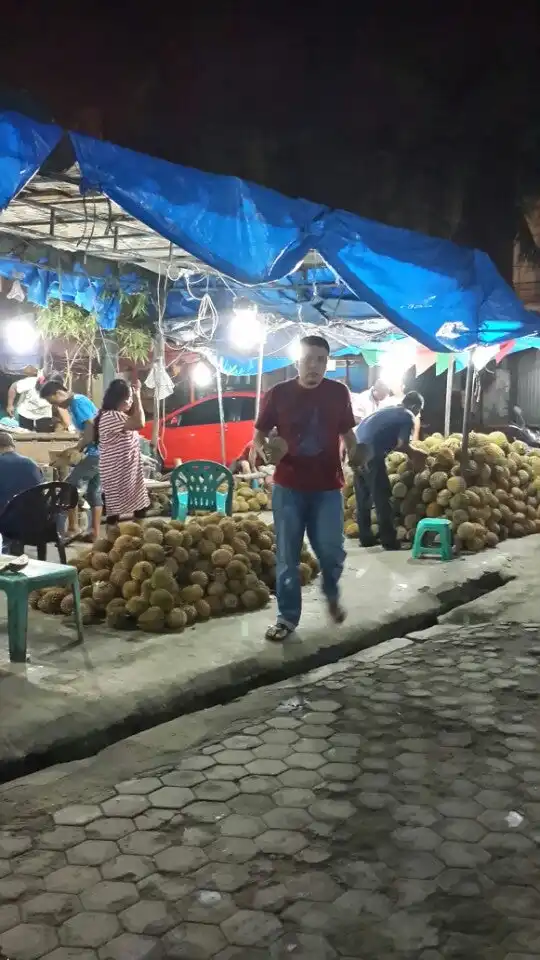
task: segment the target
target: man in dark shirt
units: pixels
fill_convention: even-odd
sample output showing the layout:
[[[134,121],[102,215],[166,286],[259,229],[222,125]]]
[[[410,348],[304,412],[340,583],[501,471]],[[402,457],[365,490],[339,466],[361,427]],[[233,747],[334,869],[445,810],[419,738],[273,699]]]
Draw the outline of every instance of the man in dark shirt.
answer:
[[[355,473],[355,490],[357,505],[357,518],[360,542],[365,547],[373,546],[377,541],[371,530],[371,509],[373,504],[377,515],[380,542],[386,550],[395,550],[401,548],[396,536],[391,505],[391,489],[386,469],[385,458],[392,450],[399,449],[408,456],[420,470],[425,462],[425,455],[411,447],[410,442],[415,429],[415,421],[423,407],[423,397],[415,392],[407,393],[400,405],[379,410],[361,422],[355,430],[356,440],[364,462],[363,467]]]
[[[40,469],[34,461],[17,453],[13,439],[7,431],[0,431],[0,515],[9,501],[16,495],[36,486],[43,482],[43,476]]]
[[[353,430],[355,424],[349,392],[345,385],[325,378],[330,346],[322,337],[308,336],[301,341],[298,377],[275,385],[263,398],[253,441],[254,453],[267,462],[267,439],[275,428],[277,435],[273,443],[279,442],[286,451],[276,465],[272,498],[277,552],[276,563],[277,622],[266,631],[267,640],[282,641],[295,630],[301,616],[301,588],[298,566],[306,532],[321,567],[323,590],[331,617],[341,623],[345,615],[339,601],[339,583],[344,563],[343,534],[343,503],[341,491],[343,476],[340,454],[340,437],[344,442],[351,457],[356,446]]]

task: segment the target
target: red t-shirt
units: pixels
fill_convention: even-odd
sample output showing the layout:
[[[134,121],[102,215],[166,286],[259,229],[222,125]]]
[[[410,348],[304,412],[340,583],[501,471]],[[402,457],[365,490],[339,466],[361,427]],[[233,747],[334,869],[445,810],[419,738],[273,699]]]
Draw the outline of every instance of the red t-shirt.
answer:
[[[256,428],[268,435],[275,426],[279,436],[285,440],[289,450],[275,469],[274,482],[285,487],[305,491],[323,491],[341,488],[344,481],[340,455],[340,437],[355,427],[349,391],[345,385],[333,380],[323,379],[320,385],[313,389],[302,388],[297,378],[277,384],[266,393],[262,400]]]

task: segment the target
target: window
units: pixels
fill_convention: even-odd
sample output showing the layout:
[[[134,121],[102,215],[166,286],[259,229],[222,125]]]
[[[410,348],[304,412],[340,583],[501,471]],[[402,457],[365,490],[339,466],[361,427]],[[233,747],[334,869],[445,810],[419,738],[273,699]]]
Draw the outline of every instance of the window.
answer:
[[[224,416],[225,422],[239,422],[253,420],[255,415],[255,398],[249,397],[229,397],[223,398]]]
[[[192,407],[167,419],[166,424],[167,428],[184,427],[193,427],[208,424],[220,424],[218,399],[215,398],[199,402]],[[223,400],[224,422],[230,423],[254,420],[255,415],[255,397],[225,396]]]
[[[167,426],[172,427],[193,427],[210,424],[219,424],[220,420],[219,413],[219,408],[217,398],[211,400],[203,401],[186,410],[167,421]]]

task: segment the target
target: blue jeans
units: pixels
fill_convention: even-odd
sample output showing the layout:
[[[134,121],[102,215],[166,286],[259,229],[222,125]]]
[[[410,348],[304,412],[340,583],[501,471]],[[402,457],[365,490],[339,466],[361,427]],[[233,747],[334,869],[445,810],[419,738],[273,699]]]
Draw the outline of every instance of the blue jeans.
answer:
[[[323,593],[329,602],[336,602],[339,595],[339,582],[343,569],[345,554],[343,543],[343,498],[340,490],[316,492],[304,492],[273,484],[272,503],[276,542],[276,590],[278,606],[278,621],[292,628],[298,625],[301,614],[301,584],[298,568],[304,537],[307,535],[321,568]]]
[[[65,481],[78,489],[86,487],[86,492],[85,497],[90,507],[95,508],[102,506],[102,500],[99,467],[99,457],[94,455],[85,455],[81,461],[75,465]]]
[[[85,455],[81,461],[75,465],[66,480],[71,486],[75,487],[78,491],[85,490],[85,498],[92,511],[102,506],[102,501],[101,486],[99,468],[99,457],[94,455]],[[67,520],[67,514],[59,514],[58,519],[58,530],[64,536],[66,532]]]

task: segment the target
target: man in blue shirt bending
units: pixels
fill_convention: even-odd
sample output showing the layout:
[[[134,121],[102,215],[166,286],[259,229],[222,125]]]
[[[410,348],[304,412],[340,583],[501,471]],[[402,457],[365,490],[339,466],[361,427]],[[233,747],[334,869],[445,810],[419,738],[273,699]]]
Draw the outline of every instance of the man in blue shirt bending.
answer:
[[[355,490],[357,505],[357,519],[360,543],[365,547],[373,546],[378,542],[371,532],[371,510],[373,505],[377,515],[380,542],[385,550],[400,550],[395,530],[391,502],[391,488],[386,470],[385,457],[396,448],[409,456],[416,468],[421,470],[426,458],[424,454],[412,448],[410,443],[415,427],[415,421],[423,407],[423,398],[419,393],[411,392],[406,394],[400,405],[378,410],[359,424],[355,431],[359,451],[362,455],[363,465],[355,474]]]
[[[91,531],[79,538],[77,528],[77,511],[70,511],[68,537],[94,541],[99,538],[102,509],[102,500],[99,469],[99,459],[98,448],[94,440],[94,428],[93,423],[98,411],[94,403],[86,396],[72,393],[60,382],[51,380],[44,384],[40,392],[41,397],[52,405],[67,410],[75,427],[81,436],[76,448],[84,454],[83,458],[73,469],[66,481],[77,488],[86,487],[85,497],[91,509]]]

